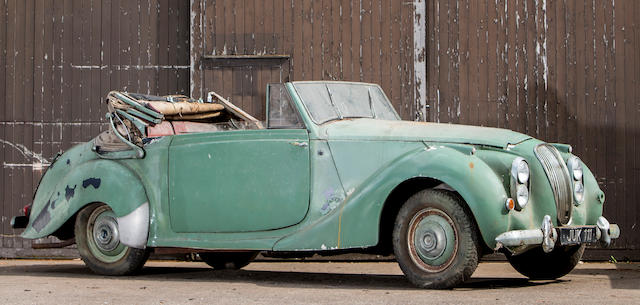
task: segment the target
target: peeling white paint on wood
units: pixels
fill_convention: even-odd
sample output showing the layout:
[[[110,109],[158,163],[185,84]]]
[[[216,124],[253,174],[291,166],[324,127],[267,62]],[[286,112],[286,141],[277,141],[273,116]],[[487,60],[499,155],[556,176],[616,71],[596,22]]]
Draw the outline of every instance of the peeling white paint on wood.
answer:
[[[49,165],[51,163],[40,154],[32,151],[24,145],[0,139],[0,143],[4,145],[10,146],[19,152],[27,159],[33,160],[33,163],[11,163],[3,162],[3,167],[7,168],[24,167],[32,167],[33,170],[40,170]]]
[[[187,65],[73,65],[72,63],[71,68],[75,69],[86,70],[102,70],[106,69],[113,70],[125,70],[123,71],[132,70],[152,70],[175,69],[190,69],[191,66]],[[57,68],[61,69],[65,68],[62,66],[57,66]]]
[[[414,0],[414,8],[413,23],[414,27],[413,31],[414,35],[414,58],[415,98],[417,105],[416,120],[421,121],[427,121],[427,82],[426,59],[426,24],[425,20],[426,12],[426,8],[424,0]]]

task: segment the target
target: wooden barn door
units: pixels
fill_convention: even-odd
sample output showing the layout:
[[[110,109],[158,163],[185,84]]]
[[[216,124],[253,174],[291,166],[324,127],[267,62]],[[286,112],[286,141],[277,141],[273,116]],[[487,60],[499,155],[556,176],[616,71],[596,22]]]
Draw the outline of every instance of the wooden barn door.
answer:
[[[201,58],[204,77],[203,84],[204,94],[209,91],[214,91],[227,98],[234,104],[253,116],[262,121],[266,119],[265,113],[266,109],[266,88],[268,83],[279,83],[289,81],[288,72],[288,61],[287,57],[277,58],[258,56],[204,56]]]

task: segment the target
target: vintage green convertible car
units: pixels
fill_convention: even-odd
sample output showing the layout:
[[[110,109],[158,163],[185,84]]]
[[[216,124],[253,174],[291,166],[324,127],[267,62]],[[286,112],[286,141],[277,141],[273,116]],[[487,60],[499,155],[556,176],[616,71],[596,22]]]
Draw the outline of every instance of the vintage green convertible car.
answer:
[[[213,92],[207,102],[115,92],[109,94],[109,131],[58,156],[43,175],[31,206],[12,220],[14,228],[26,228],[21,236],[34,239],[52,235],[64,240],[75,240],[83,261],[96,273],[112,275],[130,274],[141,269],[152,250],[168,249],[193,251],[215,269],[244,267],[262,250],[272,255],[300,256],[352,252],[394,254],[406,277],[417,286],[431,288],[452,287],[470,278],[483,254],[502,251],[516,270],[533,279],[554,279],[569,273],[581,258],[586,243],[608,244],[619,235],[619,228],[602,217],[604,197],[592,173],[566,144],[550,144],[510,130],[470,126],[402,121],[379,86],[374,84],[318,81],[268,85],[266,123],[259,122]]]

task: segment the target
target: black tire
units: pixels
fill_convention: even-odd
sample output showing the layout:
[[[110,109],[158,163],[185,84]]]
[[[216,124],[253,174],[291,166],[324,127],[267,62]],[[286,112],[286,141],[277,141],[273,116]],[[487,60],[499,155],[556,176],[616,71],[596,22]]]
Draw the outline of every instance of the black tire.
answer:
[[[505,254],[509,262],[520,274],[535,280],[551,280],[559,278],[567,274],[572,271],[581,259],[586,245],[580,245],[578,246],[567,246],[563,247],[559,246],[555,247],[550,253],[545,253],[540,246],[518,255]]]
[[[453,192],[429,189],[418,192],[408,199],[401,208],[396,219],[393,234],[393,242],[395,257],[408,280],[415,285],[422,288],[440,289],[453,287],[469,279],[477,267],[478,261],[478,235],[475,223],[467,212],[463,200]]]
[[[248,265],[260,252],[202,252],[204,253],[199,253],[199,255],[203,262],[204,262],[216,270],[234,269],[240,269]]]
[[[77,216],[74,231],[78,250],[83,261],[93,272],[103,275],[128,275],[136,273],[142,268],[149,256],[149,251],[146,249],[137,249],[122,245],[117,237],[117,221],[110,207],[101,203],[95,203],[89,205],[80,211]],[[113,223],[115,220],[115,235],[113,232]],[[100,235],[103,239],[98,241]],[[99,227],[95,227],[97,222]]]

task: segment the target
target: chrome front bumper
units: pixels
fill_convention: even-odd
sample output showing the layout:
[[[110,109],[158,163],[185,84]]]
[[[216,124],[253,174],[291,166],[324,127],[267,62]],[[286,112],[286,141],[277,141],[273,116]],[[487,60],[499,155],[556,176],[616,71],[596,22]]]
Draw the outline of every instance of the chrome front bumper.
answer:
[[[522,230],[514,230],[505,232],[496,237],[496,249],[505,248],[514,253],[520,253],[533,246],[542,246],[543,250],[548,253],[552,251],[558,242],[559,228],[554,228],[549,215],[545,215],[540,229]],[[618,238],[620,234],[620,230],[618,224],[610,224],[607,219],[601,216],[598,219],[596,226],[564,226],[560,229],[586,229],[595,231],[595,240],[600,242],[604,246],[609,246],[612,239]],[[583,243],[579,241],[575,244]]]

